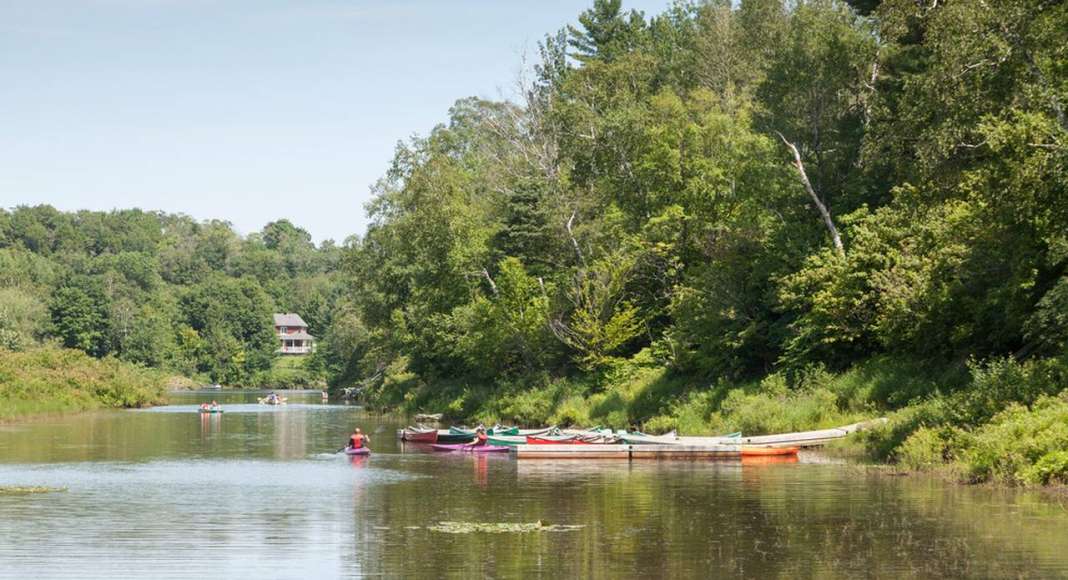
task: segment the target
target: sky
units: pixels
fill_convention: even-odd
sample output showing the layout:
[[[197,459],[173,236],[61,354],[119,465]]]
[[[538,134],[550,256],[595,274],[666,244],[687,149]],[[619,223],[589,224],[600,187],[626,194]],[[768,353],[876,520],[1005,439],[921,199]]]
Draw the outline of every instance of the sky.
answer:
[[[227,219],[244,235],[284,216],[309,231],[318,242],[362,233],[367,225],[363,209],[373,183],[385,173],[397,142],[428,131],[446,119],[450,104],[462,97],[509,98],[526,54],[528,65],[544,35],[572,22],[593,0],[0,0],[0,208],[48,203],[62,210],[136,208],[188,214],[198,219]],[[655,15],[667,6],[668,0],[624,0],[624,6]]]

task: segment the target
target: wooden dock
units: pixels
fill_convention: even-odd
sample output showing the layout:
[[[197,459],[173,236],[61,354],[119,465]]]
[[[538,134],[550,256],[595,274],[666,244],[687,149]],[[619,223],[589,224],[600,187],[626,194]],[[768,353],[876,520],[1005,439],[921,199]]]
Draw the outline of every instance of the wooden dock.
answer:
[[[735,445],[664,445],[594,444],[588,445],[560,444],[562,445],[517,445],[512,448],[511,453],[518,459],[604,459],[637,460],[693,459],[735,459],[741,457],[741,445]]]

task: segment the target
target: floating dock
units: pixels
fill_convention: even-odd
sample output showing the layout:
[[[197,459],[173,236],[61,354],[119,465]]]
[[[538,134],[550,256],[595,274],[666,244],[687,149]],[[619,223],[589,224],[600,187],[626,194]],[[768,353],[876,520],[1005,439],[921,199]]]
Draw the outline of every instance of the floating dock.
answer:
[[[515,445],[510,452],[518,459],[610,459],[633,460],[698,459],[736,459],[741,457],[741,445],[657,445],[603,444],[578,445],[572,444],[551,445]]]

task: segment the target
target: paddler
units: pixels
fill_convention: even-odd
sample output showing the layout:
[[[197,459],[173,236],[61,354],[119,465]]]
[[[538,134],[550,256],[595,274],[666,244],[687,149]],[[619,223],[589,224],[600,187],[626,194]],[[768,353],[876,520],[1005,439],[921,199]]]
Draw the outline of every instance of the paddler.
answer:
[[[482,446],[488,444],[488,436],[485,427],[480,424],[476,429],[475,433],[476,437],[472,442],[467,445],[471,446]]]
[[[357,427],[351,435],[347,444],[347,448],[354,449],[358,449],[363,448],[366,444],[370,443],[370,437],[362,433],[361,429]]]

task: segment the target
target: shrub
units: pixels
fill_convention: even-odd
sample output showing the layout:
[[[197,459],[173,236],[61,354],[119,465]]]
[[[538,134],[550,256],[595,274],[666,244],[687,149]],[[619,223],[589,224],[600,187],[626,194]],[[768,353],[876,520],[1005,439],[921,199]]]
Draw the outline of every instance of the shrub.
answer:
[[[1035,465],[1023,472],[1023,480],[1028,483],[1046,485],[1053,483],[1068,484],[1068,450],[1062,450],[1048,453],[1042,456]]]
[[[962,460],[971,481],[1001,481],[1009,483],[1027,483],[1042,479],[1042,470],[1049,470],[1051,478],[1057,466],[1058,454],[1068,449],[1068,399],[1045,397],[1038,400],[1033,409],[1017,404],[1012,405],[1004,411],[995,416],[991,422],[975,431],[972,445],[963,454]],[[1050,456],[1041,469],[1037,466],[1046,456]]]

